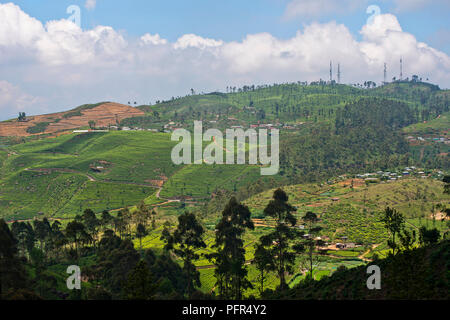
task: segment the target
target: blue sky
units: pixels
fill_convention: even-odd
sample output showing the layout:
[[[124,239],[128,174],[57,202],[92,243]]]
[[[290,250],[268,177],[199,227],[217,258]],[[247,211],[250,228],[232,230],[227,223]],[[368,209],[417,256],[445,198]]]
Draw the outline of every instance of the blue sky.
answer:
[[[226,41],[241,40],[245,35],[250,33],[269,32],[278,37],[291,37],[305,23],[315,20],[323,22],[333,19],[348,26],[356,35],[369,16],[365,11],[368,5],[376,5],[380,7],[382,13],[395,13],[404,29],[412,33],[421,41],[427,41],[442,29],[450,31],[449,15],[448,6],[433,3],[411,10],[401,10],[397,12],[395,3],[391,1],[371,1],[366,4],[363,0],[360,8],[346,12],[330,13],[309,18],[301,17],[290,19],[283,18],[288,0],[229,0],[225,1],[197,0],[188,1],[178,0],[134,0],[130,1],[116,0],[97,0],[95,9],[89,10],[85,8],[85,0],[21,0],[14,2],[31,15],[43,22],[65,18],[69,16],[64,12],[68,6],[74,4],[79,5],[82,10],[82,28],[91,28],[97,25],[107,25],[119,30],[125,30],[130,36],[138,36],[148,32],[158,33],[170,40],[175,40],[180,36],[187,33],[194,33],[202,36],[222,39]],[[0,3],[11,2],[2,0]]]
[[[73,4],[80,6],[82,13],[82,29],[89,29],[98,25],[106,25],[111,26],[115,29],[124,31],[130,36],[140,36],[146,32],[157,33],[169,40],[174,41],[183,34],[192,33],[205,37],[221,39],[225,41],[241,40],[248,34],[268,32],[279,38],[285,38],[292,37],[303,24],[313,21],[325,22],[331,20],[345,24],[357,38],[358,32],[365,23],[369,15],[365,9],[370,5],[376,5],[380,7],[382,13],[395,13],[403,29],[415,35],[418,40],[426,42],[433,42],[434,47],[450,54],[450,42],[434,39],[441,33],[450,32],[449,6],[440,1],[436,3],[432,1],[417,8],[398,10],[394,1],[362,1],[360,6],[346,12],[326,12],[321,16],[285,18],[284,14],[289,0],[229,0],[225,1],[205,0],[133,0],[129,1],[117,0],[97,0],[95,8],[90,10],[85,8],[86,0],[20,0],[13,2],[21,7],[24,11],[43,22],[67,18],[66,8]],[[0,3],[6,3],[11,1],[0,0]]]
[[[261,84],[327,78],[329,61],[341,62],[344,83],[354,83],[371,79],[378,83],[382,80],[382,65],[387,62],[389,77],[398,76],[398,60],[403,57],[406,76],[417,74],[445,88],[450,88],[450,25],[448,17],[450,1],[446,0],[224,0],[131,0],[24,0],[0,1],[0,120],[16,114],[18,110],[36,113],[59,111],[85,103],[109,100],[125,103],[131,99],[142,103],[187,94],[192,87],[199,92],[225,89],[227,85]],[[71,5],[78,5],[81,11],[81,30],[67,20],[70,15],[65,10]],[[371,4],[380,8],[380,14],[373,24],[366,24],[370,15],[365,11]]]

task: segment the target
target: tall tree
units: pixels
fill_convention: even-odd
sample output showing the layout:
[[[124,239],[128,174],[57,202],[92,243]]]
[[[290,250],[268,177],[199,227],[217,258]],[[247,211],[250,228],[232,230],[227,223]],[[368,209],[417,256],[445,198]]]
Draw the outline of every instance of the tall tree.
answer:
[[[142,238],[143,238],[147,235],[147,231],[145,227],[142,223],[140,223],[137,225],[136,232],[136,236],[139,240],[140,244],[140,249],[142,252]]]
[[[102,213],[100,221],[101,227],[102,225],[103,230],[106,230],[112,223],[114,219],[107,210],[104,210]]]
[[[251,219],[251,213],[247,207],[239,203],[236,198],[232,197],[222,212],[222,217],[216,228],[215,247],[217,251],[215,253],[208,255],[209,259],[216,265],[215,273],[217,281],[216,286],[221,297],[227,299],[241,299],[243,290],[253,287],[247,278],[248,271],[245,265],[245,251],[242,238],[246,229],[254,230],[254,225]]]
[[[144,260],[140,260],[134,268],[130,273],[127,281],[125,287],[125,295],[127,299],[132,300],[152,300],[158,286],[154,282],[151,274],[147,264]]]
[[[86,209],[83,214],[82,217],[82,221],[86,228],[92,238],[94,247],[95,249],[95,245],[98,233],[99,232],[100,222],[97,218],[94,212],[90,209]]]
[[[254,258],[252,262],[255,266],[258,271],[258,275],[257,280],[259,283],[259,288],[260,296],[262,296],[264,292],[264,283],[268,276],[268,272],[275,270],[275,267],[270,250],[266,247],[271,244],[258,242],[255,248]]]
[[[274,261],[275,268],[278,274],[280,281],[279,289],[283,290],[287,288],[285,276],[286,272],[291,272],[295,261],[295,256],[304,250],[303,246],[299,243],[293,243],[295,239],[297,239],[300,234],[294,227],[298,220],[291,214],[297,210],[288,203],[288,196],[282,189],[278,189],[273,193],[273,198],[268,204],[264,211],[265,216],[275,219],[276,225],[274,231],[260,238],[263,243],[272,243],[272,257]]]
[[[166,231],[164,236],[167,242],[165,248],[172,251],[183,260],[183,270],[187,280],[187,294],[189,298],[191,296],[196,286],[201,287],[200,274],[195,268],[194,261],[199,259],[201,257],[195,251],[201,248],[205,248],[206,246],[205,242],[203,241],[204,229],[193,213],[186,212],[179,216],[177,229],[172,234],[168,234]]]
[[[392,250],[392,255],[395,255],[397,247],[396,240],[396,235],[400,233],[404,226],[404,222],[405,220],[402,214],[396,210],[388,207],[385,210],[384,215],[381,220],[385,225],[386,228],[389,232],[392,238],[388,240],[388,245]]]
[[[310,211],[305,214],[302,219],[308,226],[308,234],[305,238],[304,242],[307,249],[308,258],[309,266],[309,275],[310,279],[313,279],[313,274],[314,262],[318,262],[319,257],[314,261],[314,252],[317,247],[323,245],[324,243],[323,241],[317,238],[319,234],[322,229],[323,228],[317,225],[319,220],[316,214]]]
[[[26,284],[26,280],[25,276],[26,272],[20,260],[17,255],[18,251],[17,246],[17,241],[4,220],[0,218],[0,300],[8,294],[10,290],[24,288]]]
[[[82,239],[86,237],[87,231],[86,233],[85,227],[82,223],[74,220],[74,221],[69,222],[66,227],[65,232],[66,237],[74,244],[75,244],[75,251],[77,259],[78,259],[79,255],[79,244],[81,243]]]

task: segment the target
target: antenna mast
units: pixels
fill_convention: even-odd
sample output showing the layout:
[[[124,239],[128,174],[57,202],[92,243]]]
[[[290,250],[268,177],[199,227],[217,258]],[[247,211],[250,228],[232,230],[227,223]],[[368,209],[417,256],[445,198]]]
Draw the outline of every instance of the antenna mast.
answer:
[[[402,80],[403,74],[403,68],[402,64],[403,62],[401,57],[400,59],[400,80]]]
[[[386,82],[387,78],[387,65],[388,64],[384,63],[384,84],[388,83]]]
[[[330,61],[330,84],[332,81],[332,61]]]
[[[337,73],[338,79],[338,84],[340,84],[341,79],[340,64],[339,62],[338,65],[338,75]]]

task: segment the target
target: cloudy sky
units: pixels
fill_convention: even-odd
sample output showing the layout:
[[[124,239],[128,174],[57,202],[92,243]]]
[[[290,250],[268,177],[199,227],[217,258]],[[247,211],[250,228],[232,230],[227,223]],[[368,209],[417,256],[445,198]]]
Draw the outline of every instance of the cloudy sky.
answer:
[[[341,65],[342,83],[353,83],[370,80],[380,83],[383,79],[383,63],[387,62],[389,79],[399,75],[399,58],[404,60],[404,78],[416,74],[444,88],[450,88],[450,23],[448,19],[450,4],[448,0],[230,0],[132,0],[40,0],[0,1],[0,120],[15,117],[19,111],[36,114],[67,110],[82,104],[106,101],[147,103],[187,94],[193,87],[197,92],[224,91],[227,85],[261,84],[328,79],[329,60]]]

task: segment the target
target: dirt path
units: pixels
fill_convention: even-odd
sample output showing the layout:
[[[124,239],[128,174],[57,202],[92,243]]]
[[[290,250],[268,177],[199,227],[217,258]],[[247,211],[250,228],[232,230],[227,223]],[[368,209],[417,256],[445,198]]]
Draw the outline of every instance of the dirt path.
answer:
[[[360,259],[367,262],[371,262],[372,260],[364,257],[371,251],[372,250],[373,250],[379,246],[381,244],[374,244],[371,249],[369,249],[357,257]]]

